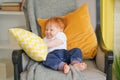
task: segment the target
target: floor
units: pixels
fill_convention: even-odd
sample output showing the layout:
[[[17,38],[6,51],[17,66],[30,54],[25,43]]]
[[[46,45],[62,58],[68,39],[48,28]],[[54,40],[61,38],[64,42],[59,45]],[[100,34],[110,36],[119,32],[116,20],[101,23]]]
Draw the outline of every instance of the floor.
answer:
[[[14,80],[13,77],[13,73],[14,75],[13,70],[13,66],[11,60],[12,59],[0,59],[0,80]]]
[[[11,50],[5,49],[0,49],[0,80],[14,80],[13,75],[14,74],[12,60],[12,51],[14,50],[9,49]]]

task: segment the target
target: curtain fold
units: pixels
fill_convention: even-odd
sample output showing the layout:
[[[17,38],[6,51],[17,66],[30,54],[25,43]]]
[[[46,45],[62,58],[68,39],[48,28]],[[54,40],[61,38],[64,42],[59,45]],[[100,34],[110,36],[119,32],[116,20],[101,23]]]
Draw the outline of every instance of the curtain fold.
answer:
[[[100,43],[102,47],[103,48],[109,50],[113,50],[114,45],[113,47],[114,43],[113,45],[114,41],[114,37],[113,39],[114,35],[114,0],[100,0],[100,7],[101,5],[100,10],[100,14],[102,15],[100,15],[101,29],[101,39],[102,39]]]

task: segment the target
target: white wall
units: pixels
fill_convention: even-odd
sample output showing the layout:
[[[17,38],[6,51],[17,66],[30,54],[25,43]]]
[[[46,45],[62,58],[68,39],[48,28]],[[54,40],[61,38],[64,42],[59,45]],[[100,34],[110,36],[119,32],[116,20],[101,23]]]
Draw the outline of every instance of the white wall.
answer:
[[[24,16],[23,12],[14,12],[10,11],[10,12],[5,11],[4,13],[4,11],[0,11],[0,59],[3,58],[11,58],[13,48],[14,49],[19,48],[19,47],[16,41],[11,37],[9,31],[8,33],[8,29],[14,27],[18,27],[25,28],[26,26],[25,16]]]
[[[8,36],[9,32],[8,34],[8,29],[12,27],[16,27],[25,25],[25,20],[23,15],[11,15],[7,14],[9,15],[0,15],[0,40],[6,40],[4,41],[8,40]],[[6,36],[5,37],[5,35],[6,35]]]
[[[118,49],[120,52],[120,0],[115,0],[115,6],[114,11],[115,9],[114,16],[114,49],[115,53],[118,53]]]
[[[23,0],[0,0],[0,4],[2,2],[19,2]]]
[[[0,0],[0,4],[3,2],[21,2],[23,0]]]

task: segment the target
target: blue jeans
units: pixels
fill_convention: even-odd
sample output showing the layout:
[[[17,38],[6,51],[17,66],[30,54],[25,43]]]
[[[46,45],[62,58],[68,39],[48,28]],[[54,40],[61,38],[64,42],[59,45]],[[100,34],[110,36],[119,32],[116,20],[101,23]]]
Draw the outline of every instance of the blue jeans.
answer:
[[[81,62],[82,60],[82,53],[80,49],[78,48],[74,48],[70,50],[61,49],[55,50],[49,53],[48,54],[45,62],[44,60],[43,63],[46,67],[49,67],[55,70],[57,70],[61,62],[66,62],[64,63],[70,64],[74,61],[78,61]]]

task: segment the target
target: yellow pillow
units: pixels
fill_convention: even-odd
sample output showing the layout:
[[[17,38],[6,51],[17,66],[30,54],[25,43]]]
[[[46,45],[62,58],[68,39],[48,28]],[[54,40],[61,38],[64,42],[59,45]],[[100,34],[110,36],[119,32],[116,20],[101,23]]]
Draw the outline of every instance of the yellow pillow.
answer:
[[[74,11],[70,13],[66,14],[67,15],[60,17],[63,18],[65,20],[67,25],[64,31],[67,37],[67,44],[68,50],[76,47],[81,49],[83,54],[83,58],[86,59],[91,59],[95,57],[97,50],[97,41],[96,36],[90,21],[90,18],[88,10],[88,5],[86,4],[82,5],[81,7]],[[47,20],[48,19],[42,19],[38,18],[37,20],[39,25],[41,26],[42,30],[42,36],[44,37],[45,24]]]
[[[11,28],[13,29],[9,29],[9,31],[15,38],[20,46],[26,53],[30,58],[36,61],[39,61],[46,60],[47,52],[47,46],[40,37],[33,33],[23,29],[17,28]]]

